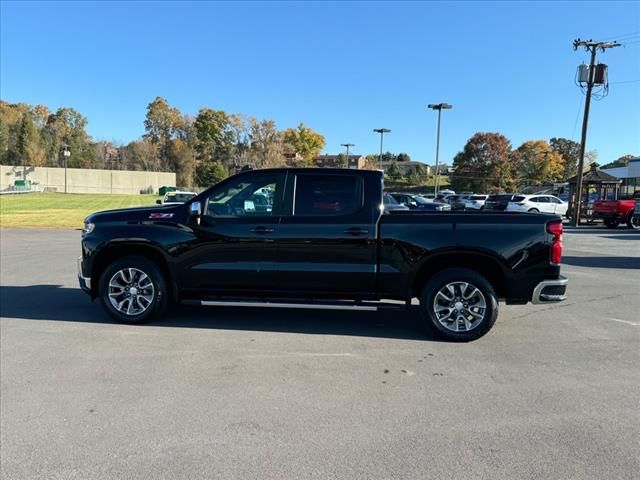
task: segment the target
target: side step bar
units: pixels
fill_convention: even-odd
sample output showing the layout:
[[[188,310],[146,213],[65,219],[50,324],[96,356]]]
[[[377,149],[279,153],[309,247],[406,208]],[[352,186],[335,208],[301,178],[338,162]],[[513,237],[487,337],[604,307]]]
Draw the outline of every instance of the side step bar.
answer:
[[[272,301],[226,301],[222,300],[216,301],[203,300],[198,303],[203,306],[251,307],[264,308],[281,308],[304,309],[335,310],[368,311],[374,311],[390,309],[402,309],[406,308],[405,303],[361,302],[328,302],[306,303],[296,303]]]

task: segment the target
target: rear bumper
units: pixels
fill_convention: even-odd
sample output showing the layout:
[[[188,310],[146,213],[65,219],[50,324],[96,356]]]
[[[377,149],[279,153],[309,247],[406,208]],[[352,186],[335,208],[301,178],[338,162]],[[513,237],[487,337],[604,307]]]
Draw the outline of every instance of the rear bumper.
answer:
[[[77,261],[78,277],[79,284],[81,289],[85,292],[91,295],[91,277],[87,277],[83,275],[82,257],[78,257]]]
[[[560,275],[558,279],[550,280],[546,280],[539,283],[534,289],[531,302],[534,304],[542,304],[553,303],[563,301],[566,299],[566,288],[568,283],[568,279]]]

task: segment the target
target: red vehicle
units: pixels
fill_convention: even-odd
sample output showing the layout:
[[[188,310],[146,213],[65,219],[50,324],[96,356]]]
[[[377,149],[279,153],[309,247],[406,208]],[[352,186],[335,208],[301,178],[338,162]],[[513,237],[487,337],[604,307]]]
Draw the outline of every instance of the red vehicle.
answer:
[[[626,223],[629,228],[636,228],[637,222],[632,222],[635,200],[640,198],[640,190],[636,190],[631,199],[625,200],[599,200],[594,203],[593,212],[593,217],[603,219],[605,225],[609,228],[615,228],[621,223]]]

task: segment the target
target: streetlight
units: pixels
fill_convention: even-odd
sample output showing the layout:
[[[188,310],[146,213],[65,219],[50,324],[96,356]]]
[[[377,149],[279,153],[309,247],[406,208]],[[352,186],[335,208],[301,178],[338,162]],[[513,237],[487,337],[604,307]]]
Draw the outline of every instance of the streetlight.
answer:
[[[380,152],[379,157],[380,169],[383,170],[382,164],[383,146],[383,137],[384,133],[388,133],[392,131],[390,129],[382,128],[377,128],[379,129],[374,129],[372,130],[376,133],[380,133],[380,139],[381,137],[380,144]]]
[[[340,145],[346,147],[347,163],[347,169],[349,166],[349,148],[353,146],[355,146],[355,144],[349,143],[344,143]]]
[[[64,164],[65,174],[64,192],[67,193],[67,158],[70,157],[71,153],[69,149],[67,144],[64,144],[63,149]]]
[[[436,173],[434,189],[434,193],[437,195],[439,187],[439,149],[440,133],[441,111],[444,109],[451,109],[452,105],[445,103],[441,103],[437,104],[431,104],[427,105],[427,108],[435,110],[438,110],[437,138],[436,155]]]

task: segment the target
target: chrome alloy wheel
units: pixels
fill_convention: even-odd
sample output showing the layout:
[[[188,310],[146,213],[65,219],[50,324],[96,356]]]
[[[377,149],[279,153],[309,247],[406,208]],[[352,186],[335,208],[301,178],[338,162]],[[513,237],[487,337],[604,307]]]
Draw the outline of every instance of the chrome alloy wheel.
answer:
[[[446,284],[436,294],[433,301],[433,307],[436,319],[442,326],[451,331],[456,332],[460,332],[471,331],[481,324],[484,319],[487,309],[485,297],[481,291],[473,285],[467,282],[454,282]]]
[[[125,268],[116,272],[111,278],[108,285],[108,294],[111,305],[120,313],[130,316],[138,315],[146,311],[153,302],[155,294],[155,289],[150,277],[146,273],[139,269],[135,268]]]

